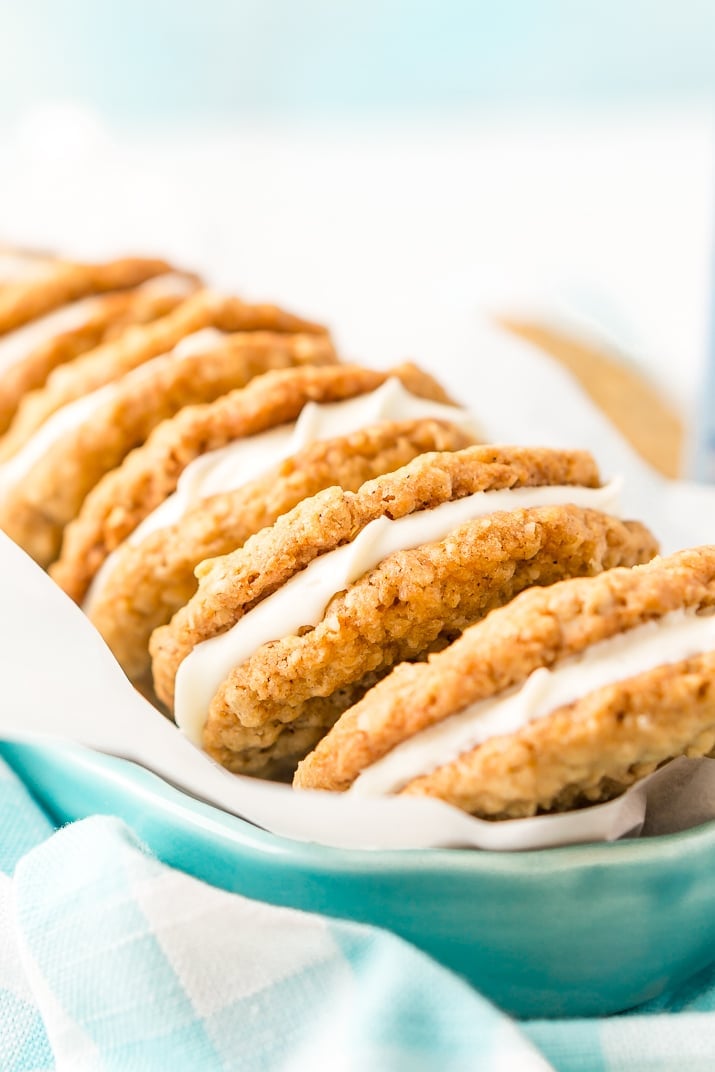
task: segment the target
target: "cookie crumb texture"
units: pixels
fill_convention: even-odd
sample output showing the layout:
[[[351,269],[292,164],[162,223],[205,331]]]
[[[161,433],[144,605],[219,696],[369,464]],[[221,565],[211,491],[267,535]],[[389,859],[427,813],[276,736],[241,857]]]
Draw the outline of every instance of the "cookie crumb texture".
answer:
[[[204,747],[228,769],[270,777],[290,770],[321,738],[337,718],[398,662],[418,659],[456,636],[492,609],[505,603],[525,588],[649,559],[657,547],[645,527],[574,507],[548,507],[494,514],[460,527],[442,541],[392,555],[331,601],[319,626],[261,647],[247,662],[232,671],[212,701],[204,734]]]
[[[152,533],[137,544],[126,542],[120,547],[111,572],[89,614],[129,677],[136,682],[150,672],[149,640],[153,630],[169,622],[173,614],[188,602],[198,588],[194,571],[202,561],[231,552],[241,547],[251,535],[270,525],[304,499],[334,485],[355,491],[366,481],[402,466],[424,451],[459,450],[470,443],[468,435],[449,423],[425,419],[411,422],[387,422],[364,428],[350,435],[312,444],[262,476],[235,490],[213,496],[192,509],[180,522]]]

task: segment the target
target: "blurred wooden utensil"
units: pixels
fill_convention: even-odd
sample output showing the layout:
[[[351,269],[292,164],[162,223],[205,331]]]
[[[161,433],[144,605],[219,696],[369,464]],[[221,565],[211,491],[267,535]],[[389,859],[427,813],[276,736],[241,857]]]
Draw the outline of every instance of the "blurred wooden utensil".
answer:
[[[533,319],[516,316],[499,316],[498,323],[504,328],[537,346],[573,374],[589,397],[609,418],[642,458],[665,476],[676,478],[681,475],[685,431],[682,419],[677,411],[642,373],[617,355],[583,338],[579,338],[565,330]]]

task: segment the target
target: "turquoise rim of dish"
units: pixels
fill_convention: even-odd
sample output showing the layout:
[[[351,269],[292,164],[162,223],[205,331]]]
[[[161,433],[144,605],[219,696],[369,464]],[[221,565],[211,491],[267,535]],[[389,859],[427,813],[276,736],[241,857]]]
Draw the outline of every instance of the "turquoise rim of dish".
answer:
[[[283,862],[293,867],[334,873],[338,870],[374,871],[381,874],[404,870],[498,871],[532,876],[542,870],[550,872],[594,867],[645,866],[704,851],[715,844],[715,819],[683,832],[646,838],[584,844],[514,852],[452,848],[406,849],[398,850],[340,848],[296,840],[272,833],[250,822],[190,796],[153,773],[129,761],[95,752],[72,743],[31,745],[0,741],[0,755],[14,768],[13,752],[30,750],[37,754],[49,749],[55,758],[63,752],[68,759],[63,760],[91,777],[101,777],[102,783],[122,792],[134,803],[162,811],[176,824],[198,835],[203,832],[247,853],[283,857]]]

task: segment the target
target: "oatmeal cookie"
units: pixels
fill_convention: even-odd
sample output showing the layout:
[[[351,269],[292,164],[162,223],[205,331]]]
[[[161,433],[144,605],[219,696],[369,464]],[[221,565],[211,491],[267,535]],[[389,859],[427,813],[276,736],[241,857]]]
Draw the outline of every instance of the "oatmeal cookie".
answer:
[[[87,264],[58,260],[49,263],[47,272],[24,274],[4,286],[0,292],[0,336],[67,303],[88,296],[135,286],[154,276],[170,272],[172,268],[164,260],[139,258],[125,258],[104,263]]]
[[[641,524],[621,521],[584,506],[539,503],[601,503],[609,489],[600,488],[597,469],[589,454],[541,449],[475,446],[455,453],[423,455],[399,471],[369,481],[356,494],[333,487],[299,504],[270,527],[250,538],[242,549],[200,565],[198,593],[151,640],[156,693],[175,713],[183,729],[230,769],[271,776],[291,768],[322,736],[339,715],[399,661],[419,658],[448,642],[489,611],[530,585],[547,585],[567,577],[647,560],[657,551],[654,539]]]
[[[439,798],[485,819],[502,819],[562,810],[611,798],[676,755],[707,755],[715,744],[715,545],[688,550],[629,569],[612,569],[593,578],[566,580],[549,588],[529,590],[469,629],[448,648],[420,665],[402,664],[344,714],[297,769],[295,786],[370,794],[401,793]]]

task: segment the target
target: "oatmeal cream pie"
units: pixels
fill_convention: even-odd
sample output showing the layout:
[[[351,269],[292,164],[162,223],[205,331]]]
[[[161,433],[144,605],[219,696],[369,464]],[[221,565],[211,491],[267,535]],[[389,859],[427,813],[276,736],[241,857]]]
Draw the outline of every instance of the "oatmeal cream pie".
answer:
[[[435,797],[485,819],[503,819],[563,810],[611,798],[673,757],[708,755],[715,745],[715,545],[685,551],[629,569],[614,569],[593,578],[568,580],[543,590],[531,589],[468,630],[453,645],[420,665],[403,664],[349,710],[297,769],[295,786],[370,795],[405,794]]]
[[[133,287],[83,298],[67,304],[0,336],[0,434],[8,430],[22,397],[29,391],[42,387],[54,368],[118,335],[129,325],[146,323],[165,315],[198,288],[198,280],[193,276],[178,272],[168,272]]]
[[[171,266],[163,260],[142,258],[126,258],[92,264],[53,259],[44,262],[41,271],[22,271],[18,261],[28,256],[15,253],[13,257],[16,269],[21,269],[14,276],[11,268],[10,279],[0,290],[0,336],[17,328],[62,306],[88,296],[135,286],[155,276],[171,272]]]
[[[168,354],[151,359],[125,375],[56,411],[12,457],[0,465],[0,527],[44,567],[56,559],[59,552],[64,528],[77,515],[86,496],[105,474],[120,465],[130,451],[144,442],[154,427],[189,404],[211,401],[230,390],[245,386],[252,378],[271,369],[335,363],[336,357],[329,336],[247,332],[227,334],[208,328],[186,337]]]
[[[356,492],[364,482],[405,465],[415,457],[429,451],[461,450],[475,440],[464,427],[424,416],[416,420],[383,420],[335,438],[314,442],[233,490],[222,491],[196,503],[178,520],[136,539],[130,537],[106,560],[83,607],[130,678],[144,688],[150,672],[149,639],[154,629],[167,623],[175,612],[189,600],[198,587],[194,571],[204,559],[224,555],[242,546],[251,535],[268,526],[302,500],[334,485]],[[362,398],[345,403],[327,404],[332,413],[342,413],[339,424],[345,429],[351,424],[350,416]],[[371,394],[386,393],[392,380]],[[435,412],[448,412],[448,407],[436,403]]]
[[[120,467],[105,476],[88,496],[76,520],[67,527],[59,561],[52,567],[52,576],[74,600],[82,601],[98,569],[128,536],[137,541],[151,531],[173,524],[195,503],[215,493],[234,489],[310,442],[386,417],[446,416],[465,419],[468,415],[447,403],[444,391],[431,377],[408,364],[386,374],[354,365],[327,367],[306,367],[266,373],[243,389],[231,392],[207,405],[188,407],[153,431],[146,443],[128,456]],[[94,587],[93,599],[113,565],[109,563]],[[390,380],[394,381],[381,392],[376,390]]]
[[[235,297],[227,297],[208,290],[200,290],[183,301],[169,313],[145,325],[131,326],[115,339],[108,341],[56,368],[50,373],[43,387],[24,396],[9,430],[0,441],[0,462],[16,453],[41,424],[60,408],[118,378],[149,360],[169,351],[186,336],[209,326],[223,332],[264,331],[282,333],[325,334],[326,328],[283,311],[274,305],[246,303]]]
[[[618,488],[600,483],[596,465],[588,453],[514,447],[474,446],[458,452],[422,455],[402,469],[364,484],[356,494],[332,487],[307,500],[247,541],[243,549],[200,565],[198,592],[168,625],[155,631],[151,643],[156,694],[171,708],[181,729],[231,770],[271,777],[286,775],[339,717],[398,662],[422,658],[450,641],[471,624],[525,588],[649,559],[657,551],[654,539],[644,526],[609,516]]]

